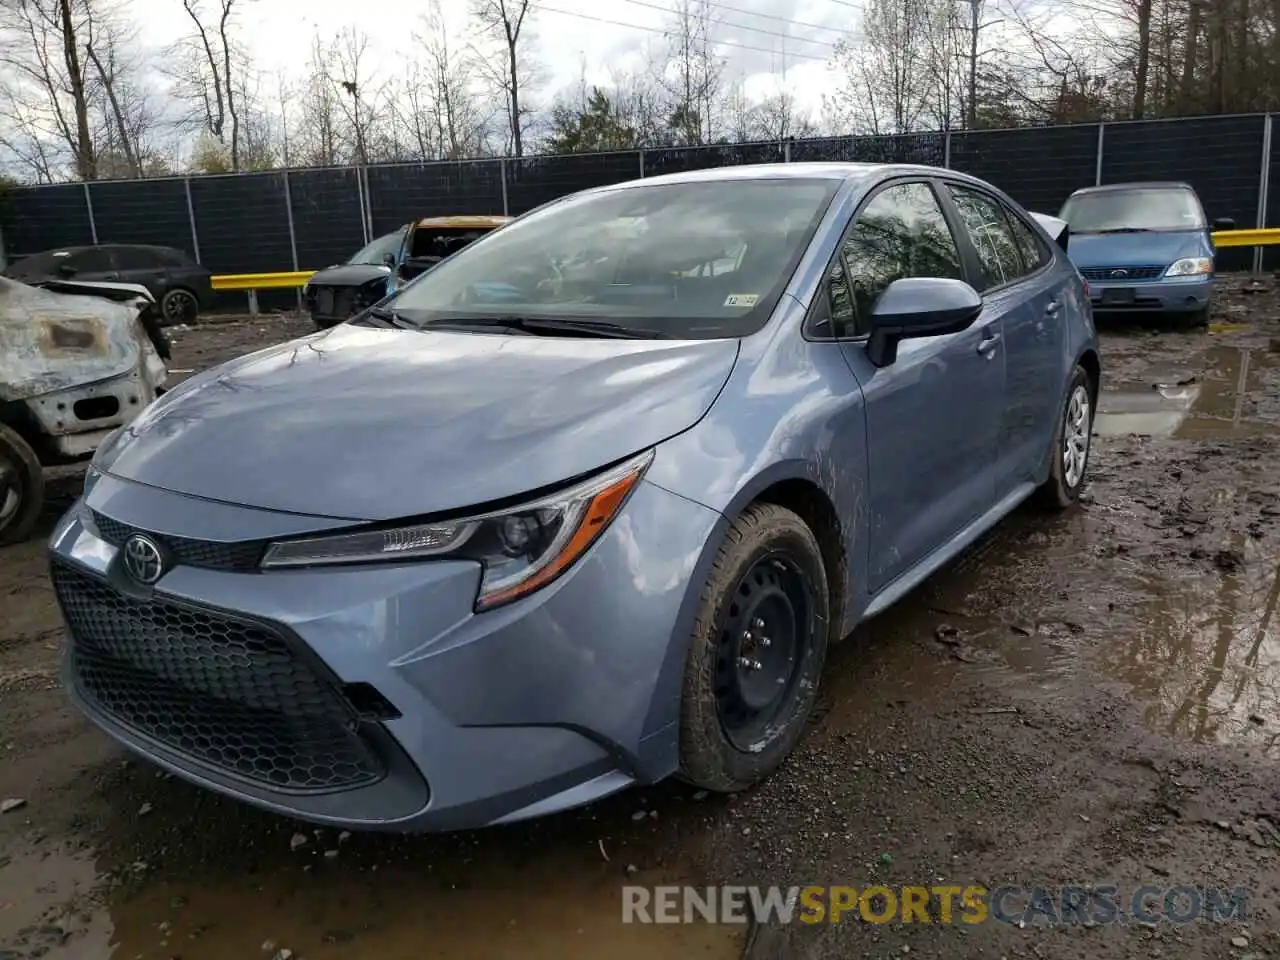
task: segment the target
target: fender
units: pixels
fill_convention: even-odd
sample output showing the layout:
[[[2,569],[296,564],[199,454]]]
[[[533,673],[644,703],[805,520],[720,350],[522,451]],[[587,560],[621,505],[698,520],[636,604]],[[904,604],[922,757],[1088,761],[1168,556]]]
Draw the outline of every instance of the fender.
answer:
[[[835,502],[828,487],[812,464],[802,460],[782,460],[771,464],[740,487],[720,515],[698,558],[681,603],[667,654],[658,676],[643,730],[640,763],[646,775],[657,780],[675,771],[679,762],[679,706],[684,668],[702,590],[710,575],[712,566],[724,542],[733,519],[770,487],[787,480],[801,480],[813,483]],[[854,606],[849,582],[843,586],[846,598],[843,620],[847,622]],[[853,564],[849,563],[847,577],[853,576]],[[847,542],[847,531],[841,531]]]

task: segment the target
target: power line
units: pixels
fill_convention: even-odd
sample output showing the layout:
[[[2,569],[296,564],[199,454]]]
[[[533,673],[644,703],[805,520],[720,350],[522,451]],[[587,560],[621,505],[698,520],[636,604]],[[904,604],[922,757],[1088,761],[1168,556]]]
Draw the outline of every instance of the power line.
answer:
[[[670,34],[667,30],[614,20],[548,6],[540,2],[535,5],[531,5],[531,9],[549,13],[553,13],[609,25],[644,31],[666,37]],[[708,41],[717,46],[724,46],[776,55],[778,50],[723,40]],[[828,57],[798,52],[788,53],[789,57],[827,63]]]
[[[834,44],[829,41],[807,39],[767,29],[740,24],[720,21],[726,27],[750,31],[773,37],[777,37],[787,40],[817,44],[834,49]],[[645,0],[625,0],[630,3],[672,15],[678,15],[677,11],[665,6]]]
[[[710,0],[705,1],[706,6],[734,13],[780,22],[790,26],[830,32],[843,35],[848,32],[845,28],[799,21],[777,15],[753,11]],[[678,11],[664,7],[660,7],[645,0],[624,0],[624,2],[634,3],[641,6],[651,7],[676,15]],[[743,26],[743,29],[754,29]]]

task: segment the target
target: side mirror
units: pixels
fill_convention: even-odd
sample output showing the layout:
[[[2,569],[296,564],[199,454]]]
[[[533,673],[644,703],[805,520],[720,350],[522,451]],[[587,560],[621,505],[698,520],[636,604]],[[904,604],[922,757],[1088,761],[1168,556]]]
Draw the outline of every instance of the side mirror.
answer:
[[[58,265],[58,273],[63,276],[68,277],[74,276],[78,270],[71,264],[65,262]]]
[[[396,264],[396,258],[395,254],[389,252],[383,255],[383,264],[389,267],[394,268]]]
[[[1217,218],[1212,223],[1212,232],[1236,230],[1236,221],[1232,218]]]
[[[888,366],[896,361],[898,343],[905,339],[938,336],[958,332],[969,327],[982,311],[982,297],[967,283],[958,279],[935,278],[902,278],[890,284],[876,301],[870,315],[871,333],[867,348],[869,358],[876,367]]]

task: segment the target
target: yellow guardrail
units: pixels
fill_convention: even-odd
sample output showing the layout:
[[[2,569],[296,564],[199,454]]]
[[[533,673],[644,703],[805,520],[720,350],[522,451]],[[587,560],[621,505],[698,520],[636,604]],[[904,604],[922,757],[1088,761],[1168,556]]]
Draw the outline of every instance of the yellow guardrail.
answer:
[[[1234,248],[1274,245],[1280,244],[1280,228],[1264,228],[1260,229],[1239,229],[1227,231],[1214,232],[1212,236],[1215,246],[1221,248],[1236,247]]]
[[[221,291],[281,289],[291,289],[303,286],[316,271],[291,272],[252,274],[219,275],[211,277],[214,290]]]

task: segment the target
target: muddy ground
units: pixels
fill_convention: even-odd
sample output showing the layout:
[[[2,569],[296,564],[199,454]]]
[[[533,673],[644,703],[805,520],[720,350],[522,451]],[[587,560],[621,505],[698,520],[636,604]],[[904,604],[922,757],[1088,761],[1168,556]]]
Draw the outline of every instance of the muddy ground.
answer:
[[[757,957],[1280,958],[1280,772],[1280,617],[1280,280],[1254,293],[1235,280],[1208,333],[1104,326],[1105,388],[1085,503],[1062,517],[1021,510],[955,565],[833,651],[810,737],[779,774],[750,794],[712,799],[673,783],[630,792],[577,812],[525,825],[440,837],[343,836],[271,817],[194,789],[126,756],[69,709],[54,680],[61,634],[38,539],[0,552],[0,798],[26,801],[0,817],[0,958],[117,958],[556,957]],[[839,925],[622,925],[620,886],[667,883],[1061,885],[1116,884],[1122,908],[1141,885],[1248,889],[1248,916],[1219,922],[1101,923],[869,924],[848,913]],[[306,330],[298,320],[266,319],[177,331],[174,368],[193,370]],[[43,533],[76,490],[74,475],[54,486]]]

